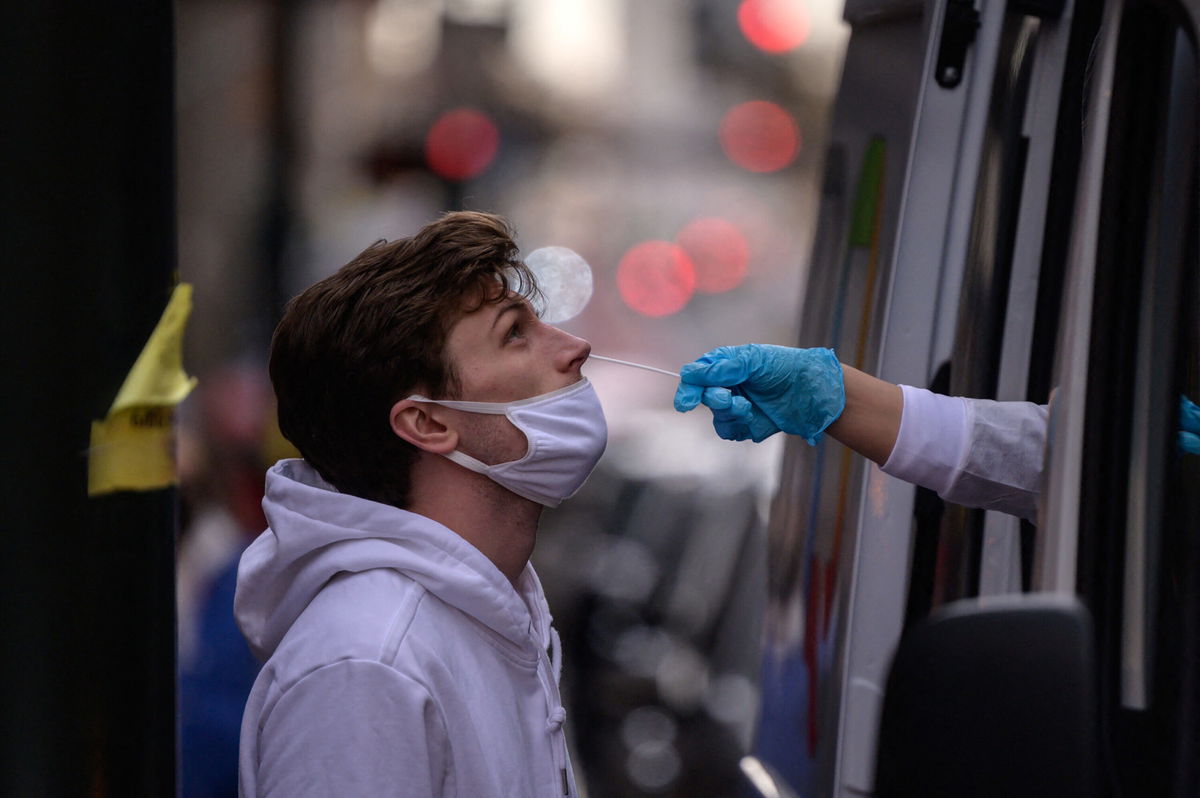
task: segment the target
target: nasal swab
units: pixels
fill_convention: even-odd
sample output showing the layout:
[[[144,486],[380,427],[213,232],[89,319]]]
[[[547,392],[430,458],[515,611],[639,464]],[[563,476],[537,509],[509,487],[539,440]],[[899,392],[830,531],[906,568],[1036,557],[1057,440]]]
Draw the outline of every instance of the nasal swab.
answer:
[[[654,372],[677,378],[681,377],[678,373],[651,366],[608,357],[591,354],[590,358],[622,365]]]

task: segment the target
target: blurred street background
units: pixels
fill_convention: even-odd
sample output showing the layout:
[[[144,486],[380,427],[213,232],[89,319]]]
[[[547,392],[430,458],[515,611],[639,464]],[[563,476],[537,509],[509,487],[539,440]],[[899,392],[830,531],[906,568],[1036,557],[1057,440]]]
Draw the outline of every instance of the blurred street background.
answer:
[[[180,0],[176,4],[178,277],[196,287],[183,360],[200,385],[180,414],[181,523],[178,570],[182,793],[188,797],[236,795],[237,725],[256,668],[230,616],[237,557],[263,526],[259,502],[264,469],[290,451],[276,430],[265,360],[270,335],[287,298],[345,263],[375,240],[406,237],[448,209],[487,210],[509,218],[524,254],[547,246],[568,247],[591,265],[595,292],[585,310],[560,326],[590,341],[595,353],[674,370],[714,346],[750,342],[792,344],[811,245],[831,96],[838,80],[846,32],[835,0]],[[584,368],[604,402],[611,432],[609,450],[580,496],[544,516],[535,559],[565,646],[564,690],[579,782],[590,797],[743,795],[737,761],[750,747],[757,717],[761,619],[766,587],[765,513],[775,486],[780,441],[734,444],[716,440],[704,411],[682,416],[670,409],[675,380],[595,360]]]

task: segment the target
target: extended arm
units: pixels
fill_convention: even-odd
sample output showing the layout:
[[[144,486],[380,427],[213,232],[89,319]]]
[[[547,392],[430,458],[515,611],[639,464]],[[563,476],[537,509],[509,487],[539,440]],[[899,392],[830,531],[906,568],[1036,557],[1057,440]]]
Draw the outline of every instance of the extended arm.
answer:
[[[830,349],[799,349],[769,345],[751,344],[742,346],[721,347],[684,366],[674,403],[677,410],[685,413],[702,403],[712,410],[717,433],[723,438],[758,442],[780,431],[802,436],[814,444],[824,431],[849,447],[882,465],[892,450],[900,426],[903,404],[899,387],[841,364]]]
[[[753,344],[716,348],[683,368],[674,407],[684,413],[702,403],[712,409],[715,431],[725,439],[760,441],[780,431],[802,436],[813,444],[826,431],[838,441],[879,464],[887,474],[934,490],[946,500],[966,506],[995,509],[1034,521],[1043,467],[1048,424],[1048,407],[1027,402],[1005,402],[938,395],[915,387],[894,385],[839,363],[831,350]],[[1200,406],[1180,396],[1178,446],[1182,453],[1200,454]]]
[[[838,441],[878,463],[890,475],[934,490],[947,500],[968,506],[996,509],[1033,520],[1041,475],[1047,423],[1046,408],[1026,402],[998,402],[937,395],[922,389],[894,385],[838,363],[831,350],[753,345],[716,349],[681,370],[682,382],[676,396],[675,407],[684,412],[702,402],[713,410],[714,428],[725,439],[760,441],[780,430],[804,436],[812,444],[825,430]]]

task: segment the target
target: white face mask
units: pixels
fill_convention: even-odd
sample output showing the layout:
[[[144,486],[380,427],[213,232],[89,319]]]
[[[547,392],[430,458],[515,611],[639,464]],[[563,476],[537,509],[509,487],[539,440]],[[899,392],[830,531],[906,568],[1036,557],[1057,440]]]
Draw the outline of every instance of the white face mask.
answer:
[[[407,397],[412,400],[435,403],[449,408],[477,413],[503,415],[526,436],[528,447],[525,455],[516,460],[490,466],[458,450],[443,455],[468,469],[484,475],[518,495],[549,507],[556,507],[565,499],[574,495],[587,479],[606,448],[607,428],[602,406],[590,382],[585,378],[577,383],[552,392],[513,402],[497,403],[429,399],[418,395]]]

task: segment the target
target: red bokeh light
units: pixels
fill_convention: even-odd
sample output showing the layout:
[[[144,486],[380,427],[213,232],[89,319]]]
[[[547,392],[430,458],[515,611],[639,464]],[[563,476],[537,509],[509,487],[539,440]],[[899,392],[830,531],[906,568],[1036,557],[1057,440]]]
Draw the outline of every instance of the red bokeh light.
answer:
[[[720,124],[719,135],[721,145],[727,156],[738,165],[752,172],[774,172],[786,167],[794,160],[800,148],[800,134],[798,126],[790,114],[777,104],[765,101],[750,101],[736,106],[726,113]]]
[[[646,316],[661,317],[676,313],[688,303],[695,289],[696,281],[694,266],[683,248],[667,241],[654,240],[639,243],[626,252],[618,265],[617,284],[621,297],[629,307]]]
[[[686,253],[694,265],[696,278],[696,290],[705,293],[721,293],[732,289],[741,283],[747,272],[750,252],[746,237],[736,225],[719,217],[696,218],[679,233],[676,240]]]
[[[743,0],[738,7],[737,16],[739,25],[744,35],[753,45],[766,52],[776,54],[785,52],[799,47],[807,40],[811,30],[811,21],[803,0]]]
[[[441,115],[430,128],[425,139],[425,154],[430,169],[439,176],[452,180],[464,180],[475,177],[485,171],[495,158],[499,145],[499,130],[489,117],[483,113],[472,109],[463,108],[449,111]]]

